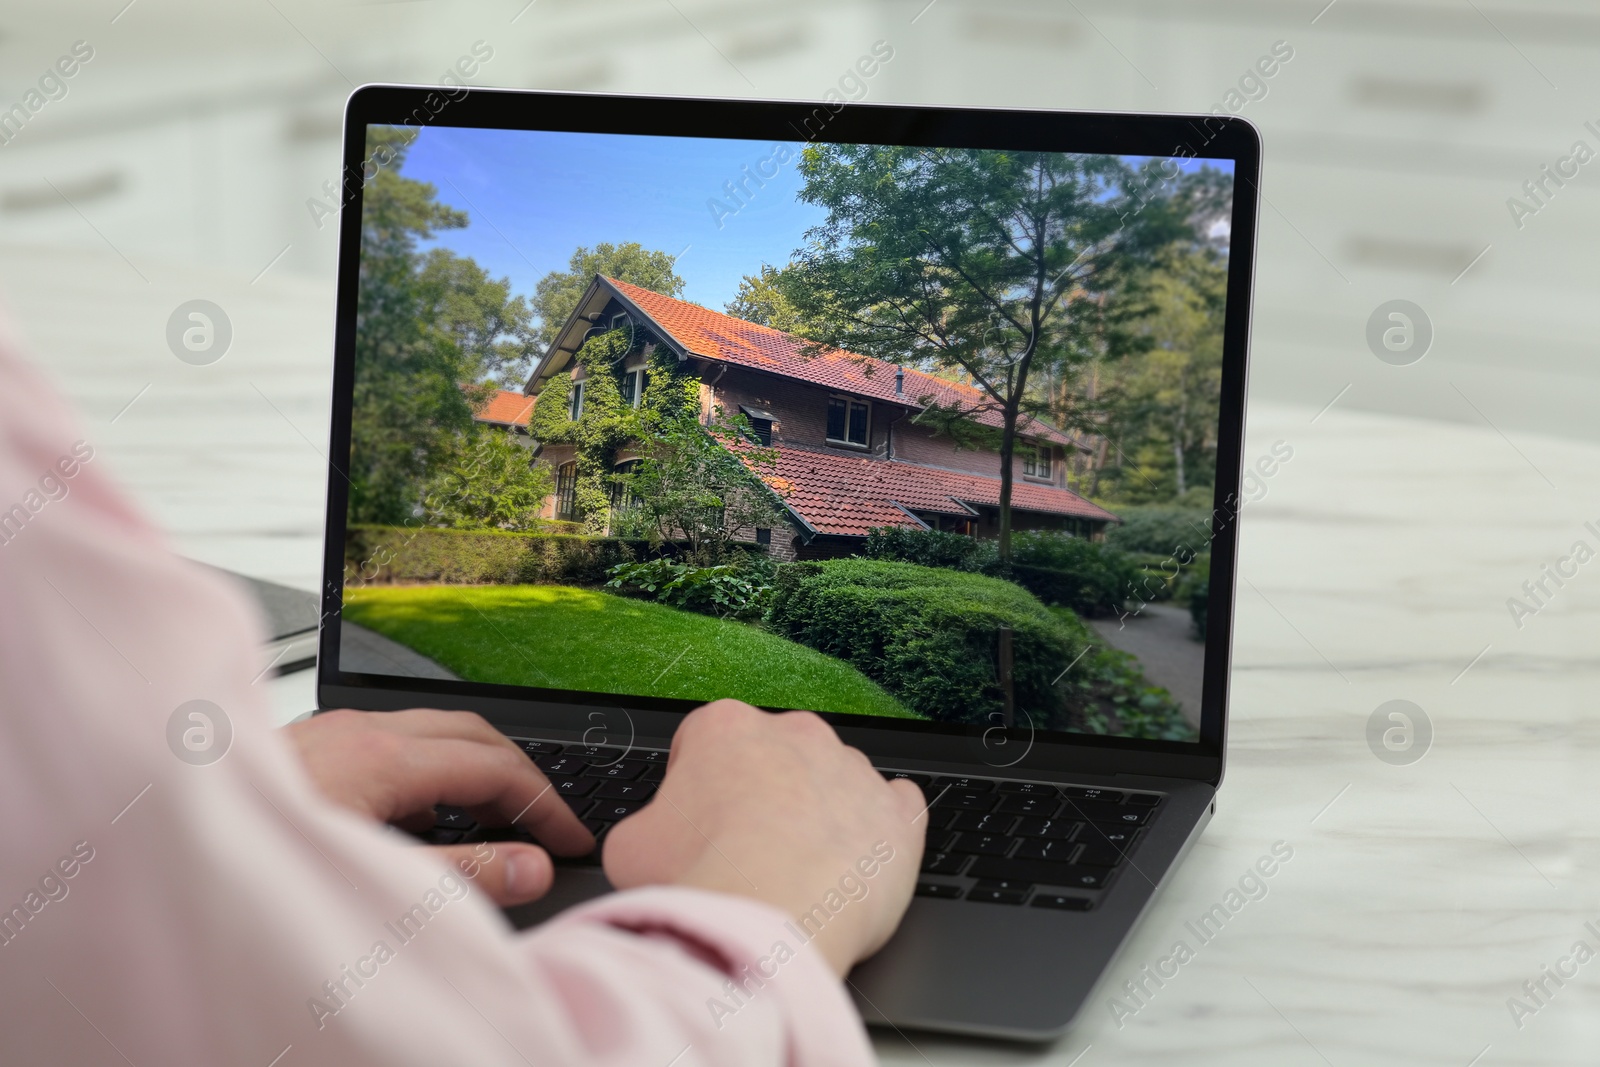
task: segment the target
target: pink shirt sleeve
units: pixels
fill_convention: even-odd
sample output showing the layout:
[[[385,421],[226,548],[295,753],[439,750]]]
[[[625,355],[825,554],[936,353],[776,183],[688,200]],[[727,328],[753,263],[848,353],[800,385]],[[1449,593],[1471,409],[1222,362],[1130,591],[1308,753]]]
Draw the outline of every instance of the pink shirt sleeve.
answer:
[[[780,912],[750,900],[666,887],[620,893],[573,910],[534,932],[516,934],[470,880],[398,835],[323,802],[268,719],[252,609],[233,590],[173,554],[113,486],[106,460],[8,338],[0,337],[0,807],[5,847],[0,859],[0,1044],[5,1064],[124,1063],[135,1065],[565,1065],[649,1067],[871,1064],[861,1021],[824,961],[794,937]],[[211,735],[176,709],[194,700],[222,709]],[[211,762],[182,760],[185,728],[192,744],[225,754]]]

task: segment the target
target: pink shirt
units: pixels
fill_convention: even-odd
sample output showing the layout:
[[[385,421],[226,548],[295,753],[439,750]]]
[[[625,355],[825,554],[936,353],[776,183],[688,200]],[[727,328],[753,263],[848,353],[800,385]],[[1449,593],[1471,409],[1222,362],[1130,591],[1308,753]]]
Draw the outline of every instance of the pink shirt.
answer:
[[[268,718],[253,609],[235,591],[177,557],[113,485],[89,438],[8,337],[0,337],[0,923],[0,1060],[7,1064],[234,1065],[238,1067],[508,1065],[853,1065],[873,1062],[861,1023],[838,981],[813,949],[796,944],[779,911],[749,900],[697,890],[658,888],[619,893],[572,910],[539,930],[517,934],[482,893],[428,850],[323,801]],[[183,762],[167,739],[174,709],[196,699],[220,706],[233,729],[226,755],[208,766]],[[735,989],[731,976],[764,968],[773,978]],[[779,941],[796,953],[780,966],[772,961]]]

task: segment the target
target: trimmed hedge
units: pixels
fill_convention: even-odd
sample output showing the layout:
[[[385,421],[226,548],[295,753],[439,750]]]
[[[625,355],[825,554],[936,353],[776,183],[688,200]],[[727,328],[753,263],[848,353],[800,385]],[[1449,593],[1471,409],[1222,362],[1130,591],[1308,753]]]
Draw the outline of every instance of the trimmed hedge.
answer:
[[[645,541],[556,534],[357,525],[347,529],[345,547],[346,583],[434,582],[452,584],[527,584],[552,583],[600,586],[607,580],[607,571],[617,565],[670,552],[670,546],[654,549]]]
[[[1013,691],[1016,709],[1037,724],[1056,723],[1064,711],[1062,694],[1052,683],[1091,640],[1080,625],[1077,630],[1015,584],[981,575],[903,563],[848,558],[780,566],[767,622],[777,633],[853,664],[915,711],[939,721],[986,723],[1005,708],[998,673],[998,630],[1003,625],[1012,629]]]
[[[884,527],[870,529],[859,555],[868,559],[903,562],[932,567],[942,567],[961,571],[980,572],[997,559],[997,542],[977,539],[961,534],[936,530],[899,527]]]
[[[1014,536],[1011,567],[996,564],[986,572],[1017,582],[1047,604],[1067,607],[1079,615],[1088,617],[1119,614],[1140,575],[1138,567],[1126,554],[1107,544],[1051,532],[1022,532]]]
[[[1106,533],[1107,544],[1132,553],[1150,553],[1165,557],[1178,553],[1184,558],[1207,550],[1211,539],[1211,511],[1162,505],[1133,507],[1117,509],[1121,524],[1112,526]]]

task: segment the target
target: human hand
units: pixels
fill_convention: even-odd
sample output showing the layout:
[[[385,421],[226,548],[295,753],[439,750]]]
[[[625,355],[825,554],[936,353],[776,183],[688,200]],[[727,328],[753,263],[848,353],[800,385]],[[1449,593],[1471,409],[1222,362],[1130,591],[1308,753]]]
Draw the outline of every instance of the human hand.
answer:
[[[594,849],[594,839],[540,771],[517,746],[475,713],[421,709],[395,712],[331,711],[285,727],[311,778],[332,802],[371,818],[414,831],[433,826],[435,804],[462,805],[483,825],[517,824],[558,855],[582,855]],[[476,869],[475,882],[502,907],[527,902],[547,892],[553,880],[553,864],[543,848],[521,842],[496,842],[487,861],[480,845],[439,846],[439,850],[452,865]]]
[[[827,723],[811,712],[766,713],[734,700],[720,700],[689,713],[674,736],[664,781],[652,802],[615,826],[605,838],[603,861],[607,876],[618,889],[650,884],[673,884],[713,889],[765,901],[792,915],[808,934],[815,931],[818,906],[823,908],[821,930],[813,942],[839,975],[886,943],[908,906],[921,861],[926,823],[923,794],[908,780],[885,781],[859,750],[845,746]]]

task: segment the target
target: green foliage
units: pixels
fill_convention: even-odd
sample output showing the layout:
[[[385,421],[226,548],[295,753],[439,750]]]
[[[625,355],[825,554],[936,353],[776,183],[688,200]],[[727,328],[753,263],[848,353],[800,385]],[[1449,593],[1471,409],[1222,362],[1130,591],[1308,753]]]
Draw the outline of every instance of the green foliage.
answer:
[[[1121,508],[1117,513],[1123,523],[1108,528],[1106,543],[1128,552],[1167,555],[1181,553],[1180,559],[1206,550],[1210,540],[1211,511],[1157,505]]]
[[[428,522],[460,529],[528,530],[543,525],[538,514],[553,485],[549,468],[534,464],[530,450],[522,445],[512,431],[476,425],[459,447],[439,468],[428,485],[422,506]]]
[[[1135,564],[1125,553],[1104,543],[1050,531],[1028,531],[1016,535],[1013,563],[1005,574],[1048,604],[1064,606],[1080,616],[1100,616],[1120,613],[1139,573]],[[1001,573],[1000,568],[993,568],[990,573]]]
[[[852,664],[917,712],[941,721],[984,723],[1005,708],[998,672],[999,629],[1004,625],[1012,629],[1013,687],[1018,714],[1039,725],[1064,723],[1067,710],[1053,682],[1090,640],[1085,630],[1068,626],[1017,585],[980,575],[894,562],[842,559],[780,566],[768,623],[776,632]]]
[[[791,278],[789,268],[777,268],[763,264],[758,275],[744,275],[735,297],[725,305],[724,311],[733,317],[803,337],[808,336],[809,325],[784,291]]]
[[[510,297],[507,281],[492,282],[475,264],[438,248],[424,255],[417,248],[439,231],[466,226],[467,215],[438,203],[434,186],[399,176],[413,131],[374,127],[368,132],[368,157],[381,153],[392,161],[367,182],[363,196],[351,447],[349,515],[353,522],[402,522],[411,518],[434,471],[457,450],[459,438],[471,430],[473,405],[484,398],[486,387],[462,388],[525,362],[530,352],[525,305]]]
[[[637,242],[627,242],[615,245],[602,242],[591,248],[579,246],[570,257],[567,270],[548,273],[536,283],[533,308],[539,319],[537,338],[541,346],[547,346],[567,320],[596,275],[603,275],[672,297],[681,297],[685,282],[675,273],[673,257],[665,252],[646,249]]]
[[[724,618],[752,619],[761,616],[772,591],[772,567],[750,567],[740,562],[699,566],[663,558],[619,565],[610,569],[606,589],[656,600],[673,607]]]
[[[611,567],[655,554],[648,542],[548,533],[511,533],[502,531],[355,525],[347,529],[345,551],[345,580],[348,587],[368,583],[404,583],[497,584],[562,582],[598,586],[605,582]]]
[[[799,199],[827,210],[827,220],[807,233],[809,245],[790,270],[796,277],[782,291],[819,341],[890,361],[965,373],[987,396],[981,407],[1002,417],[1002,501],[1008,501],[1011,450],[1018,424],[1050,407],[1031,384],[1036,371],[1066,378],[1093,357],[1140,341],[1121,329],[1125,305],[1105,298],[1134,284],[1139,266],[1168,244],[1193,232],[1187,208],[1167,192],[1152,162],[1138,169],[1111,155],[890,146],[810,144],[798,164],[804,183]],[[1010,507],[1001,505],[999,555],[1010,556]]]
[[[1210,579],[1209,569],[1210,559],[1209,554],[1197,558],[1190,567],[1186,569],[1178,581],[1174,598],[1186,603],[1194,626],[1195,635],[1201,640],[1205,640],[1207,633],[1208,603]]]
[[[986,540],[982,541],[957,533],[901,527],[883,527],[870,530],[858,555],[868,559],[903,562],[973,572],[977,572],[997,560],[995,542]]]

